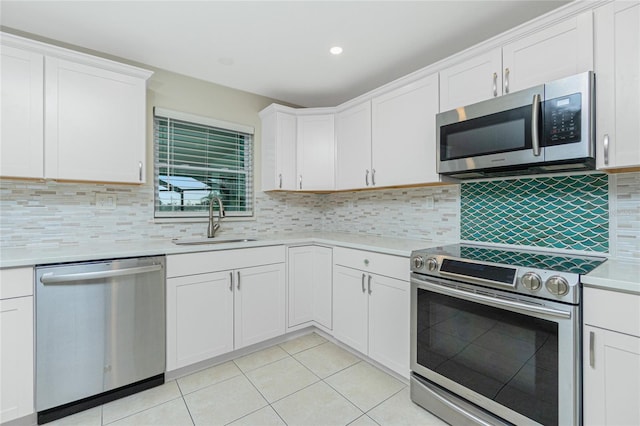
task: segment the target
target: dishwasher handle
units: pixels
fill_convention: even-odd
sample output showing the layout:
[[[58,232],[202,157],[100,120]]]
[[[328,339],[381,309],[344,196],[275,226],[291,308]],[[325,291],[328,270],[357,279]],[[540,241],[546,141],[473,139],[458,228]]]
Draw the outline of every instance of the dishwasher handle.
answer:
[[[121,269],[101,271],[91,272],[85,272],[69,274],[56,275],[53,273],[45,273],[40,278],[41,283],[46,285],[53,284],[60,284],[83,281],[99,279],[133,275],[158,271],[162,269],[162,265],[157,264],[153,265],[145,266]]]

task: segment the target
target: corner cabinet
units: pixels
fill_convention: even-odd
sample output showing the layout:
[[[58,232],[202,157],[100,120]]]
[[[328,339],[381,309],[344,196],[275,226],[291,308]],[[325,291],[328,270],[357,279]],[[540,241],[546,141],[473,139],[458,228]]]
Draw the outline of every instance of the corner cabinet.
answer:
[[[27,416],[34,413],[34,324],[33,299],[33,268],[28,268],[0,269],[0,424]]]
[[[440,178],[436,171],[436,115],[439,110],[439,101],[438,74],[433,74],[376,97],[372,99],[372,161],[371,180],[373,186],[381,187],[410,185],[439,182]]]
[[[409,327],[410,292],[408,259],[403,257],[336,247],[334,251],[333,292],[333,335],[337,339],[405,377],[409,376]]]
[[[332,329],[332,248],[314,245],[292,247],[288,248],[288,319],[287,323],[289,328],[312,325],[318,325],[328,330]]]
[[[588,426],[627,425],[636,425],[640,424],[640,343],[640,295],[623,293],[593,288],[584,288],[584,340],[583,354],[584,424]]]
[[[640,171],[640,119],[640,45],[640,3],[628,1],[616,1],[595,9],[595,70],[597,82],[596,113],[597,168],[611,172]]]
[[[123,183],[144,183],[146,154],[146,80],[151,76],[151,72],[130,66],[2,33],[2,116],[12,118],[6,129],[3,122],[1,151],[2,155],[0,175],[8,177]]]
[[[167,370],[170,371],[285,334],[285,250],[283,246],[255,248],[181,254],[167,256]],[[225,265],[221,269],[212,265]]]
[[[305,114],[297,116],[297,189],[315,191],[330,191],[335,188],[334,173],[335,165],[335,145],[334,114],[314,113],[310,115]]]

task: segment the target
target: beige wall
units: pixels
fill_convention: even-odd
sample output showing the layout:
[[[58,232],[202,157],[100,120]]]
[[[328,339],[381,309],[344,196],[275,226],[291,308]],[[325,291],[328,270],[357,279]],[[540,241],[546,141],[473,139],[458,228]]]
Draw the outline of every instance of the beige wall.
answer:
[[[153,135],[153,107],[160,107],[236,123],[251,126],[255,129],[254,140],[254,187],[257,192],[261,186],[261,123],[258,113],[276,100],[204,81],[164,70],[145,67],[154,71],[154,75],[149,79],[147,87],[147,160],[147,182],[153,183],[153,158],[154,154]]]

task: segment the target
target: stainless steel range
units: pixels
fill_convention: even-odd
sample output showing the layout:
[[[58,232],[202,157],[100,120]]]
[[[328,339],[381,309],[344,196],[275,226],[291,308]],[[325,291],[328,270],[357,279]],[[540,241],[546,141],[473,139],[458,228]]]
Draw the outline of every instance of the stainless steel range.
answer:
[[[452,424],[580,425],[581,421],[581,290],[580,277],[604,262],[604,258],[501,249],[487,246],[458,244],[413,252],[411,264],[411,399]]]

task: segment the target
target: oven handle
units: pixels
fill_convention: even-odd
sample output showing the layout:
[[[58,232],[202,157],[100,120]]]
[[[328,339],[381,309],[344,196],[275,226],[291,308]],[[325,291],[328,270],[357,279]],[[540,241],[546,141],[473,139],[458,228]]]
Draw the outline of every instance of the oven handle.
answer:
[[[461,290],[445,287],[426,281],[420,280],[416,278],[411,278],[421,286],[442,294],[500,308],[507,308],[514,311],[526,314],[533,313],[542,314],[565,319],[571,319],[571,312],[564,311],[518,302],[501,299],[496,299],[492,297],[476,294]]]

